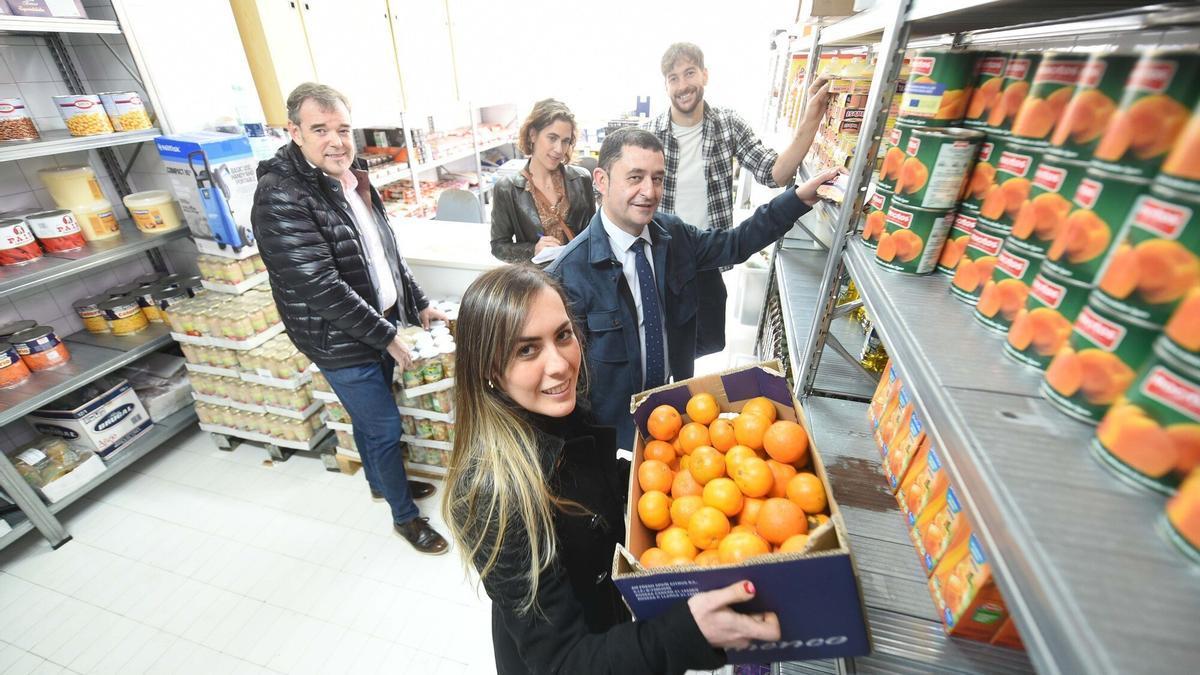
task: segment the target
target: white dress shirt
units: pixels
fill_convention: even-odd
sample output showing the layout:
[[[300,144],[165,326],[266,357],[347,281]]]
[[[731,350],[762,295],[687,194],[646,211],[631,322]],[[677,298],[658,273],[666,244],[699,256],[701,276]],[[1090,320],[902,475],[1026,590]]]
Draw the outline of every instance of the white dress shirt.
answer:
[[[602,207],[600,211],[603,226],[616,259],[622,266],[622,272],[633,297],[637,315],[640,348],[641,368],[644,385],[646,370],[646,343],[643,307],[636,264],[635,242],[643,240],[648,244],[643,248],[652,272],[657,276],[660,272],[654,269],[653,244],[648,225],[644,227],[641,233],[636,237],[621,229],[609,219]],[[667,346],[665,306],[660,298],[659,306],[663,330],[664,382],[669,380],[670,369]]]

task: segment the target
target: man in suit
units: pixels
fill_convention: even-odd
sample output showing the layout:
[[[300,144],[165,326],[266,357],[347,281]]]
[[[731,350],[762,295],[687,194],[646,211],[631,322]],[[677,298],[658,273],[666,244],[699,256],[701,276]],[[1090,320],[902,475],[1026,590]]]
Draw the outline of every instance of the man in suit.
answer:
[[[633,448],[634,429],[629,407],[633,394],[692,376],[697,347],[698,273],[741,262],[783,236],[818,199],[815,188],[837,175],[830,170],[766,203],[736,229],[703,231],[659,211],[666,169],[662,142],[650,131],[627,127],[608,135],[602,145],[593,181],[602,196],[602,205],[587,228],[566,247],[548,271],[563,282],[571,303],[571,310],[584,334],[589,386],[588,397],[597,423],[617,427],[618,447]]]

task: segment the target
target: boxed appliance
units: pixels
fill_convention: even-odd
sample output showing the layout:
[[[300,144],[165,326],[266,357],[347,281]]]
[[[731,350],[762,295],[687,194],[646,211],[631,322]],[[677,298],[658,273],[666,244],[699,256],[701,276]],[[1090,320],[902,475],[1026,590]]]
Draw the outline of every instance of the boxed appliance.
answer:
[[[871,650],[859,583],[842,515],[832,495],[822,459],[809,434],[809,453],[813,470],[825,488],[830,521],[810,531],[808,543],[804,551],[760,556],[737,563],[707,567],[673,566],[644,569],[638,562],[640,555],[654,545],[654,532],[630,514],[626,519],[626,542],[615,549],[612,578],[636,619],[651,619],[696,593],[722,588],[742,580],[752,581],[758,590],[754,599],[737,607],[740,612],[774,611],[778,616],[782,632],[780,641],[751,643],[747,648],[726,650],[730,663],[757,663],[862,656]],[[637,479],[648,436],[647,421],[653,409],[666,403],[682,411],[693,394],[712,393],[723,411],[740,410],[748,399],[764,396],[776,404],[779,419],[796,422],[808,429],[800,404],[794,399],[786,379],[780,373],[778,362],[773,361],[678,382],[634,396],[632,408],[639,432],[630,473],[630,504],[637,504],[643,493]]]
[[[24,418],[41,433],[65,439],[72,447],[93,452],[106,459],[145,433],[152,425],[151,419],[127,381],[119,378],[106,377],[61,398],[45,407],[30,413]]]
[[[245,136],[216,132],[195,132],[155,138],[155,143],[189,228],[197,238],[215,241],[219,249],[231,248],[237,251],[254,243],[250,214],[257,183],[257,164],[249,139]]]

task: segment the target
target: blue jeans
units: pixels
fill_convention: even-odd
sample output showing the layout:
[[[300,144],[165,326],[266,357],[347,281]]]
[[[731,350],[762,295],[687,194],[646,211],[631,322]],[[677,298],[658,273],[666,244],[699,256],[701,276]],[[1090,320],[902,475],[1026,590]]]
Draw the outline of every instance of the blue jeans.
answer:
[[[401,418],[391,387],[395,362],[390,355],[385,354],[382,362],[332,369],[321,370],[352,419],[354,437],[370,489],[382,494],[391,508],[394,523],[401,524],[419,516],[420,512],[410,493],[400,445],[402,431]]]

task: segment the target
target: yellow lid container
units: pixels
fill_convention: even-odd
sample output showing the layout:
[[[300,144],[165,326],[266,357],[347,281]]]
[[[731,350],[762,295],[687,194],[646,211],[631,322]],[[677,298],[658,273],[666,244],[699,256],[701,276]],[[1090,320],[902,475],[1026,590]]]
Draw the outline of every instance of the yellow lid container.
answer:
[[[85,239],[89,241],[98,241],[110,239],[120,236],[119,224],[111,203],[106,200],[97,200],[86,204],[69,207],[73,212],[79,224]]]
[[[177,207],[170,193],[164,190],[151,190],[131,194],[123,198],[123,202],[128,209],[135,224],[141,232],[152,234],[178,229],[182,224]]]
[[[38,175],[58,207],[70,209],[77,205],[92,203],[105,198],[100,185],[92,168],[80,165],[78,166],[65,166],[40,169]]]

